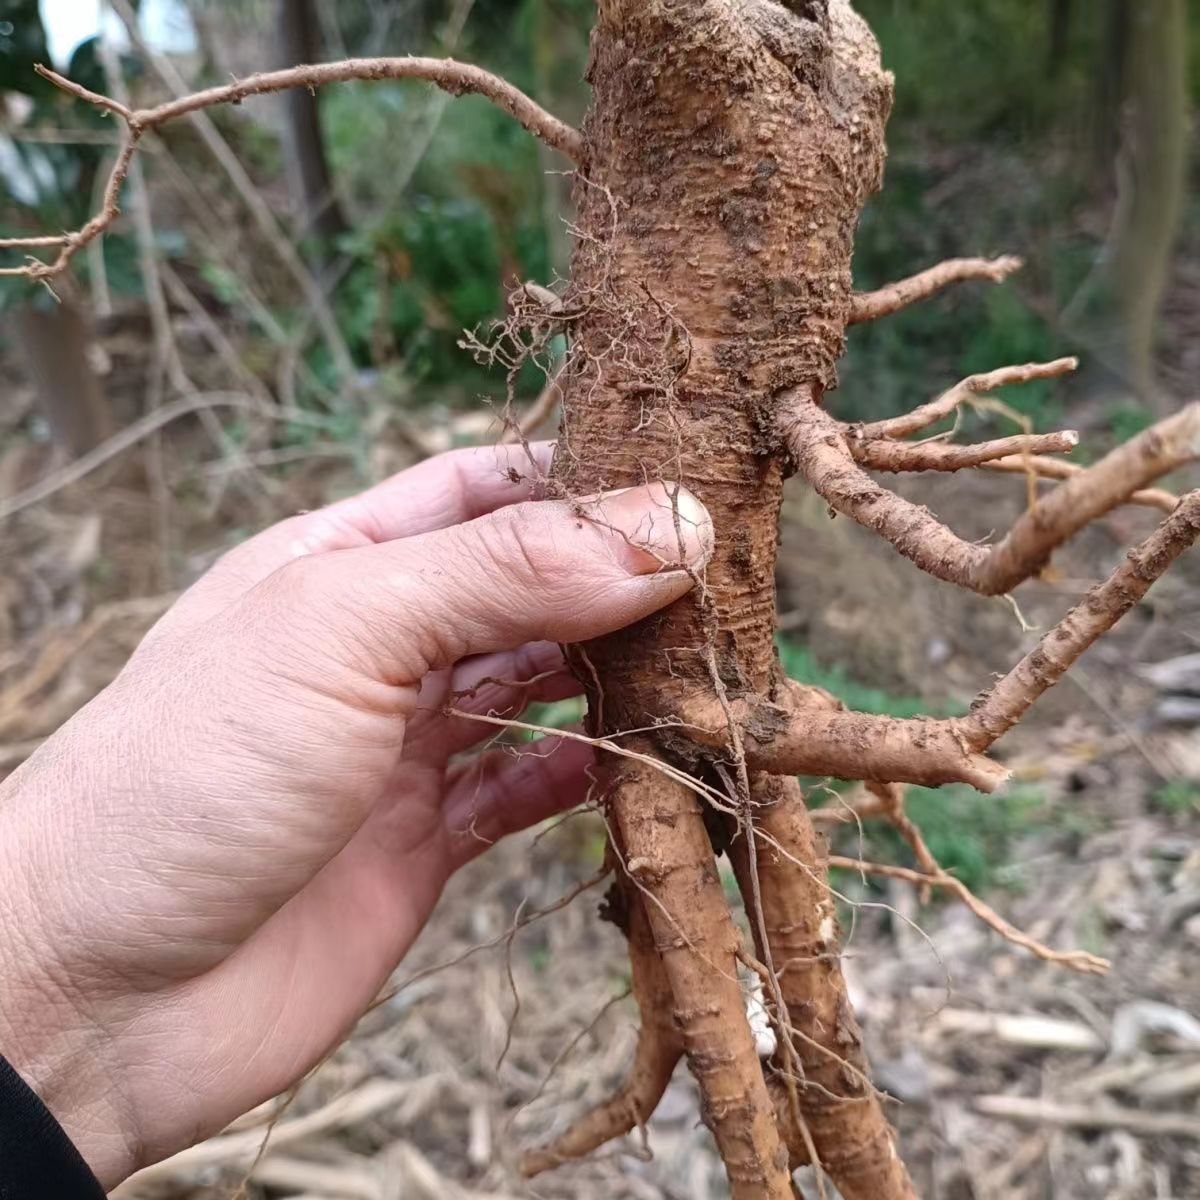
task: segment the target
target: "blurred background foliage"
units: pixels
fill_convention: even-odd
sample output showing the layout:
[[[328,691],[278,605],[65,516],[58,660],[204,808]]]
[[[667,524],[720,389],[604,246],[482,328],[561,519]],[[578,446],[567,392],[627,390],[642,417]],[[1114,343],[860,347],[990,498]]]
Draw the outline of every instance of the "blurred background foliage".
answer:
[[[1174,52],[1183,86],[1161,103],[1191,105],[1200,91],[1200,11],[1183,1],[986,0],[969,6],[950,0],[861,0],[898,82],[886,190],[869,205],[859,240],[855,275],[867,287],[953,254],[1020,251],[1030,263],[1015,288],[967,288],[852,333],[839,404],[846,415],[876,416],[902,408],[968,371],[1075,350],[1089,351],[1106,397],[1093,422],[1123,435],[1145,422],[1156,401],[1128,367],[1104,310],[1122,304],[1106,275],[1114,258],[1114,214],[1122,200],[1123,121],[1139,100],[1134,27],[1148,18],[1166,32],[1181,23],[1186,35]],[[313,99],[339,220],[324,245],[303,227],[304,204],[287,178],[288,142],[267,103],[212,115],[321,273],[355,364],[404,382],[390,393],[395,403],[463,408],[500,395],[503,382],[459,350],[460,331],[503,314],[505,286],[518,277],[548,281],[568,270],[568,184],[549,155],[508,118],[478,97],[452,102],[420,83],[345,84]],[[359,0],[338,4],[191,0],[194,48],[184,71],[193,86],[278,63],[280,23],[307,9],[317,54],[452,53],[500,72],[571,121],[580,118],[591,0]],[[0,87],[7,90],[0,230],[74,228],[87,213],[104,146],[34,143],[32,130],[66,127],[97,138],[112,134],[112,122],[48,88],[30,68],[48,57],[36,0],[0,0]],[[218,301],[238,304],[238,283],[182,214],[175,228],[166,211],[155,215],[160,253],[201,274]],[[1062,388],[1042,383],[1005,398],[1043,425],[1061,418]],[[126,233],[106,238],[104,259],[119,294],[137,285]],[[1195,245],[1200,218],[1196,188],[1183,186],[1176,227],[1161,236]],[[87,85],[104,89],[93,39],[58,66]],[[289,331],[307,319],[304,294],[275,290],[268,302]],[[329,350],[315,337],[303,349],[317,378],[330,378]],[[1185,113],[1185,146],[1150,146],[1159,157],[1183,154],[1185,181],[1196,175]],[[166,138],[190,172],[188,132],[171,128]],[[3,297],[29,299],[28,284],[5,282]],[[532,373],[522,381],[525,395],[540,385]],[[128,59],[136,91],[139,55]]]

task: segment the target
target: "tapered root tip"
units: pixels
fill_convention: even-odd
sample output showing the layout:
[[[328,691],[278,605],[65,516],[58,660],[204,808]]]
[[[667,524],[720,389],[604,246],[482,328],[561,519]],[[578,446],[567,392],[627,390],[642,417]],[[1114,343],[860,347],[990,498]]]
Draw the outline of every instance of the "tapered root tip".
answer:
[[[1025,259],[1016,255],[1003,255],[994,259],[991,265],[990,277],[997,283],[1003,282],[1011,275],[1023,268]]]

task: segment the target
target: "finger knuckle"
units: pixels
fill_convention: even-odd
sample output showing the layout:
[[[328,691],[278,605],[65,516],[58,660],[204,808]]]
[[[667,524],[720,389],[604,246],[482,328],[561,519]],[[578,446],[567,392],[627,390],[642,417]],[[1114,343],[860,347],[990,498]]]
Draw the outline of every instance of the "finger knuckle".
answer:
[[[488,539],[488,550],[497,569],[523,590],[534,591],[552,596],[564,589],[569,573],[554,535],[552,523],[543,514],[526,505],[518,505],[504,512],[494,524],[494,535]]]

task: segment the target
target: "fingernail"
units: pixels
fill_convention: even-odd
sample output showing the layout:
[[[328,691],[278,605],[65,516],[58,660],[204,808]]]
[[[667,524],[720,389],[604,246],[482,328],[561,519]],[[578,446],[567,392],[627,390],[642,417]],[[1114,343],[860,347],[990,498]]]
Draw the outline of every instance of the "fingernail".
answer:
[[[706,509],[694,494],[681,485],[667,481],[609,492],[581,501],[581,514],[619,536],[626,551],[626,560],[632,573],[646,574],[658,571],[702,566],[711,554],[714,538],[712,521]]]

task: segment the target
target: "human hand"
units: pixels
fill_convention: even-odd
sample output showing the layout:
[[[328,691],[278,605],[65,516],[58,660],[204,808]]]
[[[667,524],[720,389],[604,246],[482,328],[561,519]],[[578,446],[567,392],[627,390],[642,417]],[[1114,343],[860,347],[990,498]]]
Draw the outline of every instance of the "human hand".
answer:
[[[557,646],[621,628],[686,593],[692,578],[679,564],[700,565],[711,547],[711,523],[691,494],[658,483],[583,502],[531,502],[523,451],[489,448],[441,455],[356,497],[280,523],[230,552],[178,600],[146,637],[118,678],[0,786],[0,1049],[42,1096],[106,1186],[208,1134],[300,1078],[355,1024],[413,942],[450,875],[494,840],[583,800],[592,750],[573,741],[518,758],[499,750],[458,768],[451,761],[494,729],[443,713],[448,696],[495,677],[458,705],[479,712],[518,712],[527,702],[577,693]],[[540,470],[549,466],[550,446],[534,447]]]

